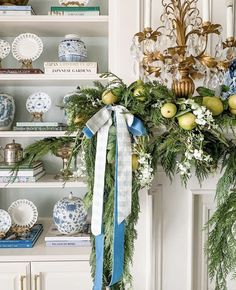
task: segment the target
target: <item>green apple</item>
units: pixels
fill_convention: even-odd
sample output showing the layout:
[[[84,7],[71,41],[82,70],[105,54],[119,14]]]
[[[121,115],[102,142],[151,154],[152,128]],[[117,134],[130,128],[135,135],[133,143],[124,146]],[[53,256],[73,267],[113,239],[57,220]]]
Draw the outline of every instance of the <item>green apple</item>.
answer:
[[[165,103],[161,108],[161,113],[163,117],[168,118],[172,118],[176,115],[177,109],[176,105],[172,103]]]
[[[116,103],[118,101],[118,97],[115,95],[114,95],[112,91],[104,91],[102,95],[102,102],[106,105],[110,105]]]
[[[218,97],[205,97],[204,96],[202,105],[206,107],[211,112],[213,116],[217,116],[221,114],[222,113],[224,109],[223,104],[220,98]]]
[[[232,97],[231,95],[229,99],[228,102],[230,109],[236,110],[236,95],[232,95]]]
[[[137,170],[139,166],[138,157],[136,154],[133,154],[132,157],[132,169],[133,171]]]
[[[185,130],[190,130],[194,129],[197,125],[198,124],[194,121],[196,121],[196,117],[193,113],[189,112],[190,113],[185,113],[185,114],[180,116],[179,118],[178,116],[178,120],[179,126]]]

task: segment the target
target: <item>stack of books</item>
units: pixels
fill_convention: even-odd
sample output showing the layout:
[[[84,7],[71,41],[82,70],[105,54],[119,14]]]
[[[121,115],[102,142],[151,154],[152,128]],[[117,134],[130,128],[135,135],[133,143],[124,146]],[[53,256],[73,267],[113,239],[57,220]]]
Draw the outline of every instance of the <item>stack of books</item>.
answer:
[[[0,5],[0,16],[22,16],[31,15],[35,15],[35,13],[32,7],[33,6],[19,6],[11,5],[7,6],[3,5]]]
[[[82,233],[76,234],[72,236],[70,235],[66,235],[62,234],[59,232],[54,224],[52,224],[49,230],[46,234],[45,238],[45,242],[47,247],[89,247],[91,246],[90,235],[90,227],[88,226],[86,231]]]
[[[38,239],[41,234],[43,230],[43,225],[41,224],[35,224],[30,230],[30,231],[26,233],[27,234],[21,236],[17,236],[13,233],[10,230],[7,234],[5,238],[0,240],[0,248],[32,248]]]
[[[100,7],[98,6],[93,7],[83,6],[61,6],[52,6],[51,9],[51,11],[49,11],[49,15],[56,15],[75,16],[96,16],[100,15]]]
[[[14,169],[14,165],[7,165],[4,163],[0,163],[0,183],[22,182],[35,182],[43,176],[45,175],[45,172],[42,161],[38,161],[31,164],[27,164],[21,165],[15,176],[12,172],[13,167]]]
[[[76,75],[92,75],[97,74],[98,67],[97,62],[45,62],[44,65],[44,70],[45,74],[60,74],[67,75],[65,74]]]
[[[53,122],[17,122],[15,127],[12,129],[15,131],[64,131],[67,129],[67,125],[63,123]]]

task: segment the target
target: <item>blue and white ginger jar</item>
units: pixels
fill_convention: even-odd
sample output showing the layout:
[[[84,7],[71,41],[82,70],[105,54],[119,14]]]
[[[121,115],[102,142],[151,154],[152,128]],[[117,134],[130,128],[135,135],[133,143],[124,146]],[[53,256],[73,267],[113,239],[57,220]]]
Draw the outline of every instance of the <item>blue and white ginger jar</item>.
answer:
[[[66,197],[58,201],[55,205],[53,211],[53,219],[55,224],[57,228],[60,233],[70,235],[82,232],[86,224],[87,216],[87,212],[81,199],[77,197],[74,197],[72,193],[70,193],[69,197]]]
[[[59,59],[62,62],[81,62],[86,61],[87,57],[87,49],[84,42],[80,39],[78,35],[74,34],[69,34],[65,36],[65,40],[61,41],[59,45],[58,51]]]
[[[15,102],[13,97],[9,95],[4,93],[0,93],[0,131],[9,130],[10,130],[14,119],[15,113]]]

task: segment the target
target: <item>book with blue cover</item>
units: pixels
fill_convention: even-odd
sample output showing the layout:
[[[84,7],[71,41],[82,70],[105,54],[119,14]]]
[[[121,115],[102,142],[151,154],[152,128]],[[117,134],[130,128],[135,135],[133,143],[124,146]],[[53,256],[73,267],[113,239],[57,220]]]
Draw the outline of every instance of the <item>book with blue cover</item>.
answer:
[[[37,224],[33,226],[30,231],[23,235],[19,237],[18,237],[13,233],[9,231],[9,232],[5,238],[0,240],[0,248],[32,248],[38,239],[41,234],[43,230],[43,225],[41,224]]]

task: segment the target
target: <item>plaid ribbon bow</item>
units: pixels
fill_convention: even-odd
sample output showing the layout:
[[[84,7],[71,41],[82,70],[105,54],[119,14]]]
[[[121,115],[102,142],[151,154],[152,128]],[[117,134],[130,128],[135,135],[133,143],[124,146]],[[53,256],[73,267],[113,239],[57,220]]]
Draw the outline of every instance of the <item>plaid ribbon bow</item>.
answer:
[[[128,127],[132,125],[134,118],[134,116],[128,112],[126,108],[122,106],[109,106],[103,108],[94,115],[86,124],[87,128],[93,133],[93,135],[97,133],[97,142],[95,166],[95,173],[93,193],[92,218],[91,225],[92,233],[96,236],[101,234],[102,230],[103,201],[104,191],[105,168],[106,164],[106,157],[108,138],[109,129],[112,124],[112,111],[115,112],[117,135],[117,156],[118,160],[117,185],[118,190],[117,194],[118,198],[118,225],[127,218],[131,211],[132,174],[132,159],[131,140]]]

